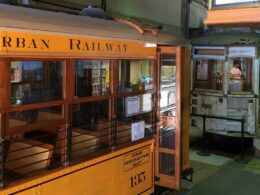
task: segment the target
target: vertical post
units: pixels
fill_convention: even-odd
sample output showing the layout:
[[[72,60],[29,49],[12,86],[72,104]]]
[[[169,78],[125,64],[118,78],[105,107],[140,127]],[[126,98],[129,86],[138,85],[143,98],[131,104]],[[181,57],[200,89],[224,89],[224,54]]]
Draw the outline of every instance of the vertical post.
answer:
[[[113,117],[113,118],[111,122],[111,129],[110,133],[111,131],[110,135],[111,141],[111,145],[112,151],[114,151],[116,147],[116,117]]]
[[[113,139],[113,146],[115,150],[117,143],[117,120],[118,119],[114,118],[114,128],[113,129],[114,133],[112,134],[114,134]]]
[[[101,6],[104,11],[106,12],[106,0],[102,0],[101,2]]]
[[[206,140],[206,117],[207,116],[203,115],[203,151],[205,154],[206,148],[206,143],[207,145]]]
[[[209,156],[209,153],[206,152],[207,141],[206,143],[207,139],[206,141],[206,118],[207,116],[206,115],[202,115],[203,121],[203,147],[201,152],[198,152],[198,155],[203,156]]]
[[[72,140],[72,132],[70,126],[69,126],[65,129],[67,130],[66,135],[66,164],[65,162],[66,166],[69,166],[72,160],[71,157]]]
[[[243,161],[244,157],[244,121],[245,123],[244,119],[241,119],[241,161]]]
[[[0,188],[4,187],[4,147],[5,149],[4,139],[0,138]]]

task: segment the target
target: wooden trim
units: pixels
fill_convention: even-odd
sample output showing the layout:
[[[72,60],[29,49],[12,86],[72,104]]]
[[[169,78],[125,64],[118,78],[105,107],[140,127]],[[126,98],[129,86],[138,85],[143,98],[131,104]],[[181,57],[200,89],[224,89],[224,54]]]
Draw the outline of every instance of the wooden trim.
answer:
[[[7,64],[7,60],[5,59],[0,59],[0,75],[3,75],[1,76],[0,77],[0,107],[1,111],[0,124],[0,136],[4,136],[5,128],[6,124],[5,123],[6,113],[5,113],[7,105],[8,98],[7,95],[7,84],[6,86],[7,78],[7,69],[6,71]]]
[[[7,110],[9,111],[7,112],[14,112],[28,110],[38,109],[52,107],[57,106],[61,106],[65,104],[66,102],[66,100],[57,100],[59,101],[54,101],[38,103],[22,105],[17,106],[13,106]]]
[[[182,101],[181,96],[181,84],[182,80],[181,73],[181,52],[180,47],[176,47],[176,84],[177,82],[176,89],[176,121],[175,140],[175,167],[176,189],[179,189],[180,187],[181,172],[180,169],[180,145],[181,137],[181,120],[182,122],[181,113],[181,105]]]
[[[112,95],[108,95],[104,96],[93,96],[78,98],[74,98],[71,103],[73,104],[84,103],[90,102],[99,101],[110,99],[114,96]]]
[[[189,151],[189,136],[190,106],[190,96],[189,92],[190,86],[190,66],[191,52],[191,48],[189,47],[182,47],[181,50],[182,60],[181,62],[182,66],[181,77],[186,79],[184,79],[180,80],[182,81],[181,86],[182,84],[181,95],[182,99],[181,108],[181,119],[182,117],[181,124],[181,164],[182,170],[186,170],[186,169],[190,168]]]
[[[232,9],[220,10],[208,11],[208,18],[203,22],[207,25],[238,25],[247,26],[250,24],[258,24],[259,26],[260,20],[260,7],[255,7],[257,8],[248,8]]]
[[[159,153],[165,153],[175,155],[175,150],[174,149],[162,148],[158,148]]]

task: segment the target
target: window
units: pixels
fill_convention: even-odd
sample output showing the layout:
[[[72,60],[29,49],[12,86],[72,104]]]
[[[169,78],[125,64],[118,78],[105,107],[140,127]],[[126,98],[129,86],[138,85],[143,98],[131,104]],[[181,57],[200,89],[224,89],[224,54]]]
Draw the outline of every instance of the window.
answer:
[[[234,5],[247,4],[260,3],[260,0],[213,0],[213,1],[212,5],[215,6],[221,6],[230,5]]]
[[[222,90],[223,86],[223,68],[224,62],[225,61],[221,60],[199,59],[198,60],[194,60],[194,66],[195,70],[194,75],[194,81],[195,88],[203,89],[216,90]]]
[[[11,105],[20,105],[50,101],[58,100],[62,99],[62,61],[11,61]]]
[[[77,97],[98,96],[102,95],[106,95],[110,93],[110,89],[109,84],[110,84],[109,65],[109,61],[107,60],[77,60],[76,62],[75,75],[75,96]]]
[[[26,132],[28,130],[32,130],[34,129],[33,126],[29,126],[36,123],[44,122],[48,122],[52,121],[59,120],[63,119],[62,112],[62,106],[53,106],[55,107],[50,107],[38,109],[26,110],[22,111],[12,112],[9,114],[9,128],[19,127],[23,126],[26,128]],[[46,126],[48,126],[48,124],[44,125],[44,124],[40,126],[44,128],[44,129],[38,129],[41,130],[45,130],[45,125]]]
[[[119,91],[122,92],[135,92],[149,90],[153,89],[153,82],[152,67],[150,61],[146,60],[121,60],[119,66]]]
[[[72,146],[71,150],[72,154],[72,159],[80,158],[84,156],[88,156],[89,154],[94,152],[98,150],[106,151],[109,147],[111,136],[111,127],[112,123],[109,117],[109,100],[105,100],[101,101],[92,102],[77,104],[73,105],[72,122]]]
[[[176,56],[174,55],[169,55],[163,54],[161,57],[161,84],[162,88],[167,87],[167,85],[171,85],[175,86],[176,80]]]
[[[252,82],[253,76],[252,78],[253,72],[253,59],[251,58],[234,58],[229,60],[229,83],[228,88],[229,92],[251,92],[252,90]]]
[[[104,101],[91,102],[73,105],[73,109],[72,126],[75,127],[79,127],[84,128],[91,131],[96,131],[98,128],[99,123],[109,120],[109,100],[102,100]]]

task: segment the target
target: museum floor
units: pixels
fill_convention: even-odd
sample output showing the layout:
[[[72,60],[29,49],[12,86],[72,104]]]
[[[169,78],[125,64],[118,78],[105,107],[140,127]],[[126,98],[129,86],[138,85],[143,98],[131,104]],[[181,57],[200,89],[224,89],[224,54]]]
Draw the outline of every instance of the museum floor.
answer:
[[[191,166],[194,170],[193,181],[189,182],[185,180],[182,180],[182,189],[179,191],[170,191],[166,189],[157,191],[155,194],[170,195],[256,195],[260,194],[259,188],[260,184],[260,158],[254,157],[254,151],[252,151],[252,143],[247,140],[245,145],[248,145],[243,161],[241,161],[239,142],[239,140],[229,139],[225,139],[222,137],[215,137],[209,140],[208,147],[209,156],[202,156],[197,153],[201,150],[202,140],[193,134],[191,137],[191,143],[190,158]]]

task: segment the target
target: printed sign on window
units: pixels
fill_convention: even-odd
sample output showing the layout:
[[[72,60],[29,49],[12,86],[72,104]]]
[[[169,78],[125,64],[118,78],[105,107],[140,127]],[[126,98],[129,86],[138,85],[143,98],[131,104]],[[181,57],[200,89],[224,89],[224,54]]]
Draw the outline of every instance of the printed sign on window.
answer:
[[[131,128],[131,141],[134,141],[144,138],[144,131],[145,123],[144,121],[140,121],[138,122],[132,123]]]

